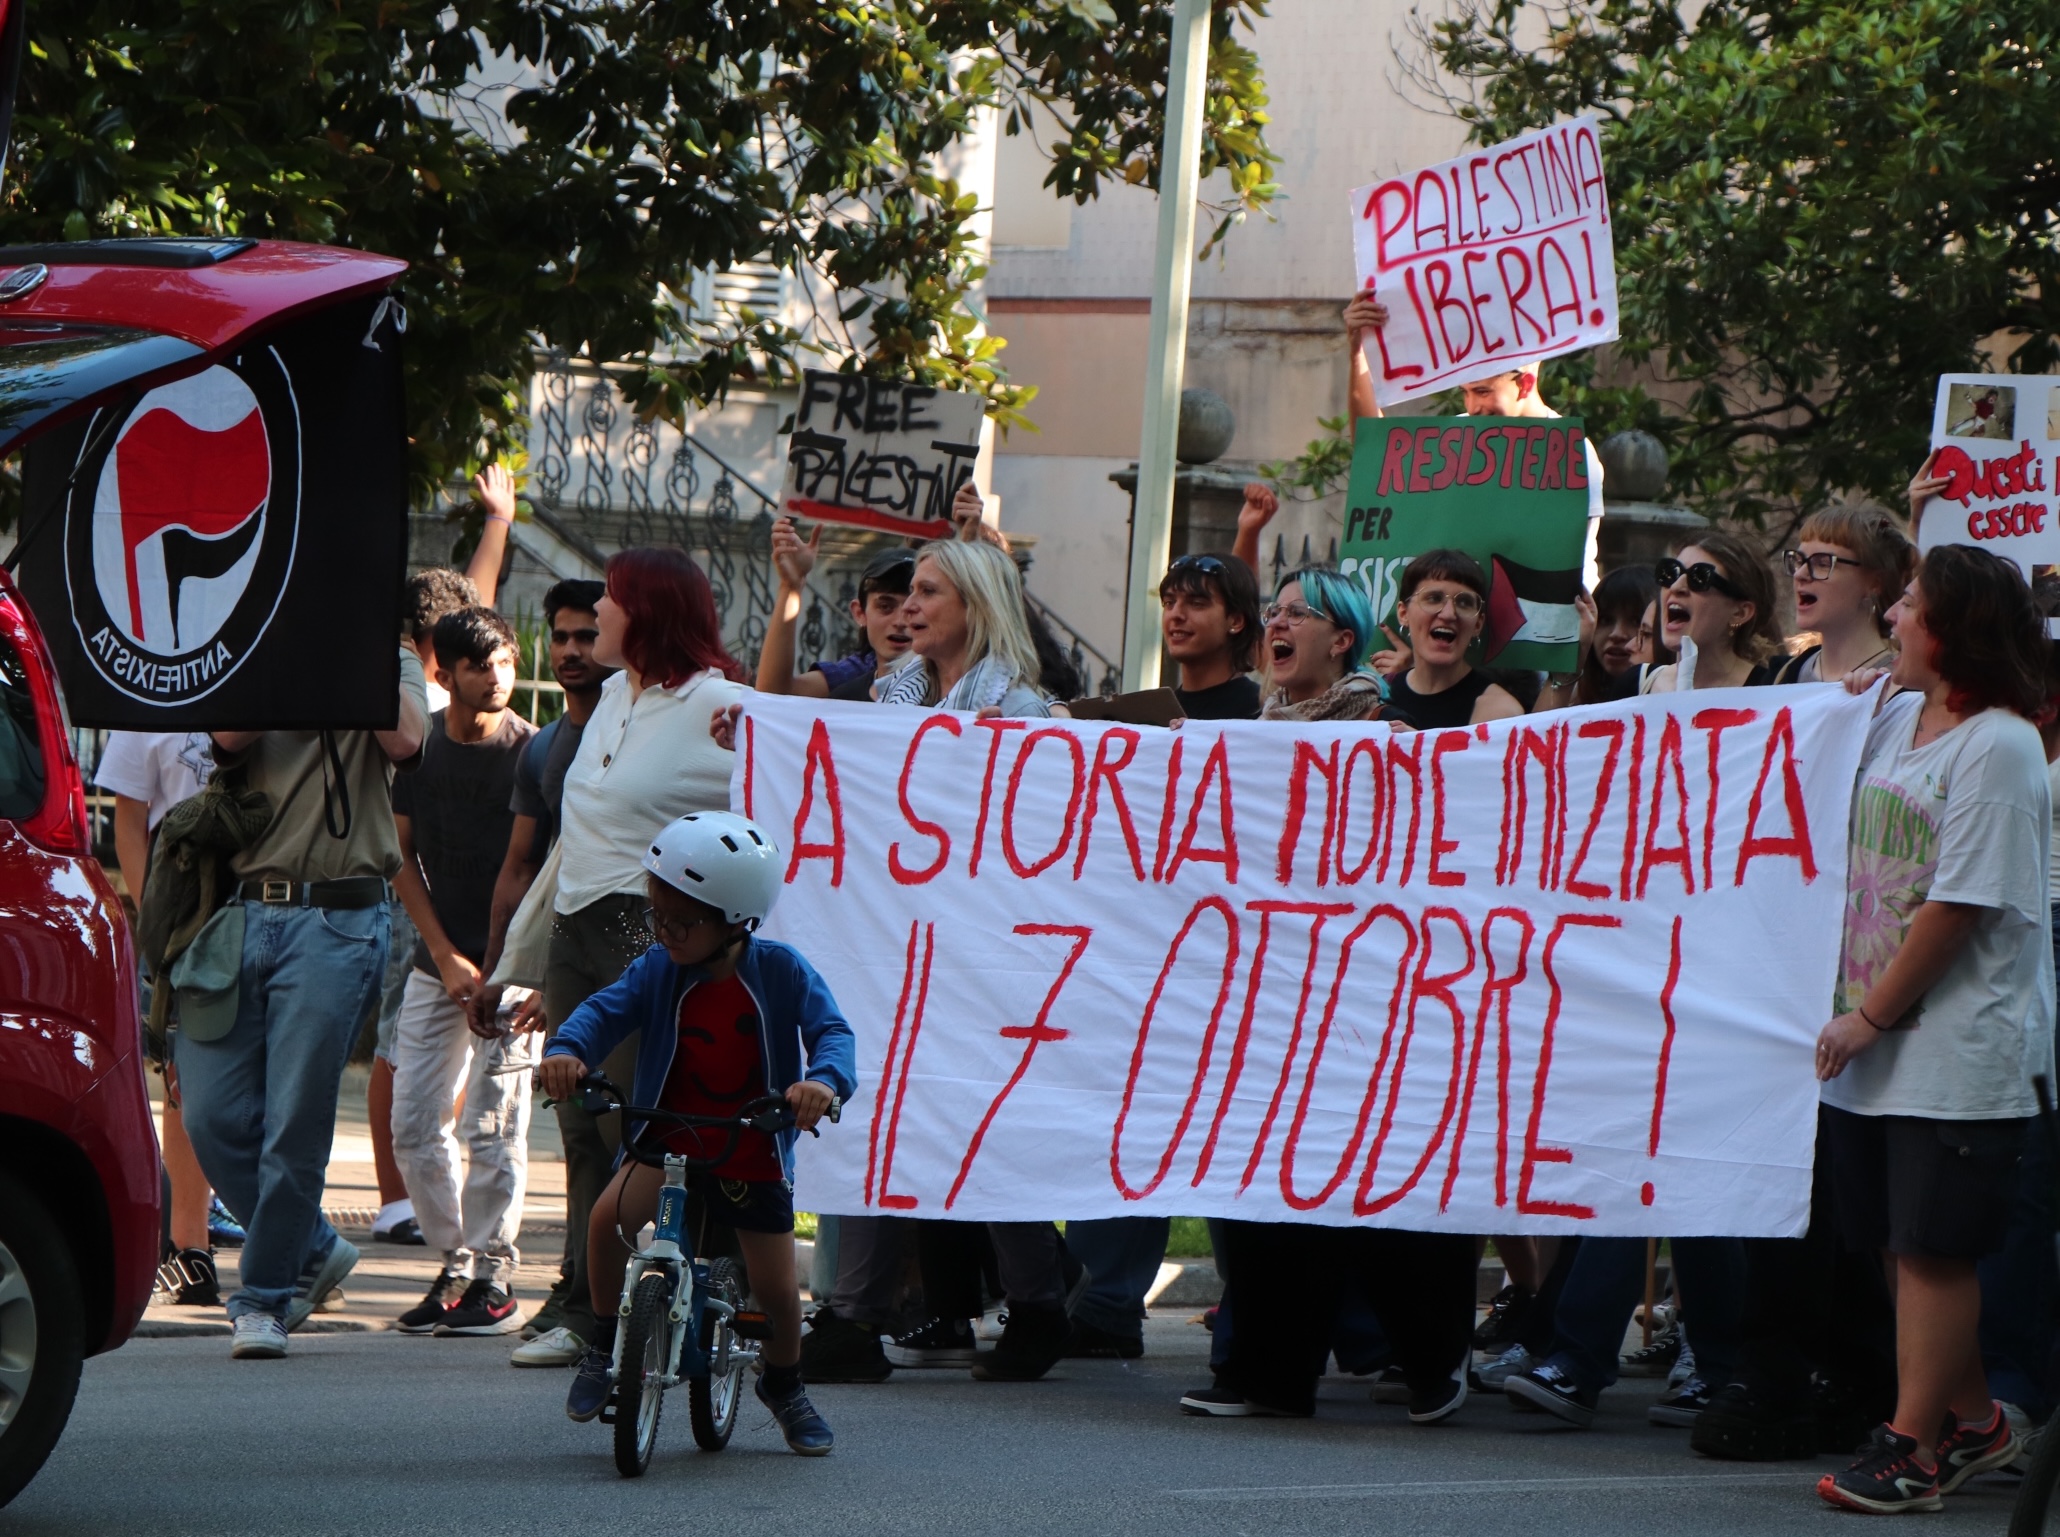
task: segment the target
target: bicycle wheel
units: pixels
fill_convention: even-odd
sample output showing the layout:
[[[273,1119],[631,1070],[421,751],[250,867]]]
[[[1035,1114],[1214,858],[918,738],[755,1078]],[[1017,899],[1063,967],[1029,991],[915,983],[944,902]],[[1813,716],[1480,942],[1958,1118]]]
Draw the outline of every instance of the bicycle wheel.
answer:
[[[735,1338],[728,1319],[710,1312],[704,1324],[702,1346],[712,1364],[722,1357],[727,1346],[734,1362],[727,1373],[691,1379],[689,1385],[690,1418],[695,1442],[706,1451],[720,1451],[729,1443],[737,1421],[745,1364],[735,1357]],[[736,1308],[742,1305],[743,1289],[735,1262],[719,1258],[710,1265],[709,1295]]]
[[[2007,1537],[2044,1537],[2049,1532],[2060,1532],[2060,1510],[2053,1509],[2056,1484],[2060,1484],[2060,1425],[2053,1425],[2040,1435],[2033,1451],[2032,1459],[2018,1492]]]
[[[630,1315],[623,1322],[621,1369],[616,1388],[617,1398],[614,1425],[614,1451],[617,1468],[624,1477],[640,1477],[648,1467],[655,1444],[662,1403],[671,1288],[668,1276],[655,1270],[642,1276],[635,1287]]]

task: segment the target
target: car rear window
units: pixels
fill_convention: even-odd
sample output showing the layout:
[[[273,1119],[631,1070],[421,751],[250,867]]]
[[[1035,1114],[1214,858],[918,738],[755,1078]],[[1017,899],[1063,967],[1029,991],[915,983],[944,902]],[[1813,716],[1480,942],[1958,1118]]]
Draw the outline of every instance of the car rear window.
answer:
[[[0,819],[25,820],[39,812],[45,795],[45,772],[36,711],[24,662],[5,633],[0,633]]]

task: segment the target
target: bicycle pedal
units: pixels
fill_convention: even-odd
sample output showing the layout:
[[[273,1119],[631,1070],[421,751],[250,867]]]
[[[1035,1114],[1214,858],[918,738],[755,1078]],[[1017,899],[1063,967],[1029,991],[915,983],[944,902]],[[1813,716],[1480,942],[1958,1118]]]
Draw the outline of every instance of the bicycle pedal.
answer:
[[[610,1425],[616,1423],[620,1401],[618,1396],[612,1392],[596,1417],[599,1423]]]
[[[765,1342],[771,1338],[772,1330],[768,1316],[762,1311],[750,1311],[740,1310],[734,1314],[731,1323],[732,1331],[737,1337]]]

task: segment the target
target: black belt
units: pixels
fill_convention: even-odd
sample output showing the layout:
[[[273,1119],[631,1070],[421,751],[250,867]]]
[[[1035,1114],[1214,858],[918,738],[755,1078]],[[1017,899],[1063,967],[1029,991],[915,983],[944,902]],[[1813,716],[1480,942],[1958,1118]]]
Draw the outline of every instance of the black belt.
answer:
[[[268,905],[341,909],[361,909],[386,903],[391,898],[391,888],[383,878],[374,875],[308,882],[297,882],[286,880],[246,880],[239,887],[241,899]]]

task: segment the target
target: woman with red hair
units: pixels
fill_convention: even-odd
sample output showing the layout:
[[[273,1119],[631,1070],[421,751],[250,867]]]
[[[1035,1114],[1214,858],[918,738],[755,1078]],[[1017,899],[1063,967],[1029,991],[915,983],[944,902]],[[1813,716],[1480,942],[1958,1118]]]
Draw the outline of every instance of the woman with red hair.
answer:
[[[596,603],[595,661],[620,670],[607,679],[564,781],[558,880],[542,1000],[545,1018],[555,1028],[589,996],[614,982],[653,941],[645,923],[645,878],[641,860],[655,832],[689,811],[728,810],[732,754],[710,738],[709,714],[742,698],[741,667],[725,650],[708,576],[678,548],[631,548],[616,553],[606,565],[604,594]],[[568,1233],[585,1235],[590,1209],[611,1175],[614,1151],[598,1120],[573,1102],[556,1106],[567,1165]],[[562,1311],[563,1325],[517,1351],[517,1365],[562,1365],[575,1358],[594,1334],[582,1243],[571,1246],[572,1269],[552,1292]],[[623,1082],[635,1063],[635,1037],[620,1046],[602,1070]]]
[[[1896,1296],[1897,1409],[1853,1466],[1818,1483],[1830,1503],[1869,1512],[1938,1509],[1941,1496],[2017,1456],[2014,1432],[1988,1389],[1977,1333],[1982,1303],[1976,1261],[2003,1247],[2028,1123],[2037,1110],[2032,1077],[2051,1073],[2055,974],[2046,935],[2051,808],[2045,751],[2035,724],[2047,706],[2047,642],[2028,587],[2015,565],[1985,550],[1946,544],[1930,551],[1888,616],[1900,649],[1890,678],[1906,691],[1883,702],[1863,756],[1850,822],[1847,904],[1835,1016],[1821,1031],[1816,1053],[1837,1220],[1850,1247],[1884,1254]]]

